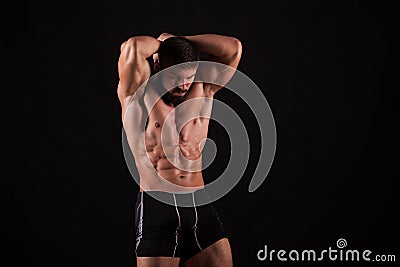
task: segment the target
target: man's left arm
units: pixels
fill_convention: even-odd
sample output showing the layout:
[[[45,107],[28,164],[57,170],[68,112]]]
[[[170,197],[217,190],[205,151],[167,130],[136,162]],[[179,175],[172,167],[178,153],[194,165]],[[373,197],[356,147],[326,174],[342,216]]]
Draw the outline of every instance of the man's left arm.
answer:
[[[223,64],[224,65],[216,65],[215,68],[209,68],[202,70],[201,74],[205,80],[218,82],[216,83],[205,83],[206,88],[212,95],[224,86],[233,76],[241,58],[242,50],[242,44],[238,39],[233,37],[214,34],[199,34],[201,35],[184,36],[192,42],[198,50],[205,52],[211,56],[209,61],[211,61]]]

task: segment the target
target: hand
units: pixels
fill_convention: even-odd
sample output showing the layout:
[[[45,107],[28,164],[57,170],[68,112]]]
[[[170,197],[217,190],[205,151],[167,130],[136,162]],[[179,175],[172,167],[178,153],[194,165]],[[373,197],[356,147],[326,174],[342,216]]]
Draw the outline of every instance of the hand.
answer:
[[[161,42],[162,42],[167,39],[171,37],[174,37],[175,35],[168,33],[163,33],[156,39],[159,40]]]
[[[160,69],[159,58],[158,53],[155,53],[152,55],[153,59],[154,67],[155,71],[159,71]]]

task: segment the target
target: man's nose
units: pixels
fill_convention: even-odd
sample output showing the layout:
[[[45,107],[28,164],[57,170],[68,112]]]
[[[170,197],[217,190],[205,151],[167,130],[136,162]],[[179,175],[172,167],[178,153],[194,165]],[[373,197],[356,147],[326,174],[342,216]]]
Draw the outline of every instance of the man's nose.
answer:
[[[183,80],[180,85],[181,86],[177,86],[181,89],[186,90],[190,87],[190,82],[188,80],[184,79]]]

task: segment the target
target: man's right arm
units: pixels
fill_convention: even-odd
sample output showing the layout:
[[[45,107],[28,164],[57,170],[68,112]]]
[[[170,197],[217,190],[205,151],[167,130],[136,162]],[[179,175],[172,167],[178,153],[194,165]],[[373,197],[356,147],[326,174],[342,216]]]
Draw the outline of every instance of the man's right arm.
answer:
[[[124,118],[124,112],[131,97],[142,84],[147,81],[151,73],[150,66],[147,60],[147,58],[157,52],[161,42],[151,36],[137,36],[129,39],[121,45],[121,50],[118,63],[119,81],[117,92],[122,108],[122,118]]]

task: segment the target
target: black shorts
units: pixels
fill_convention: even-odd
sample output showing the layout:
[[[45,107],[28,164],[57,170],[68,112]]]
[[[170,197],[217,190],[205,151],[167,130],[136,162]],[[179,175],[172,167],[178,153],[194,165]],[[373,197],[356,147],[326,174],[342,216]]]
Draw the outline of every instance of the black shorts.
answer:
[[[146,192],[139,192],[137,198],[135,209],[136,251],[136,257],[155,257],[159,256],[174,257],[180,257],[185,261],[222,238],[226,237],[226,232],[222,224],[214,207],[211,203],[199,206],[196,206],[196,200],[207,195],[203,188],[192,193],[178,194],[157,191],[156,194],[164,194],[172,199],[175,205],[166,204],[154,198]],[[187,198],[193,199],[193,207],[185,207],[179,206],[180,201],[187,200]]]

